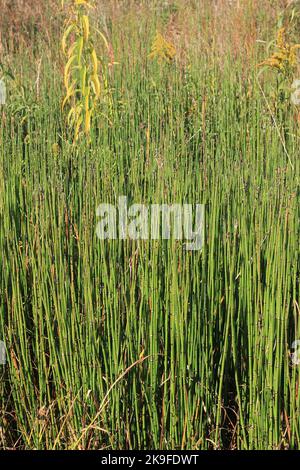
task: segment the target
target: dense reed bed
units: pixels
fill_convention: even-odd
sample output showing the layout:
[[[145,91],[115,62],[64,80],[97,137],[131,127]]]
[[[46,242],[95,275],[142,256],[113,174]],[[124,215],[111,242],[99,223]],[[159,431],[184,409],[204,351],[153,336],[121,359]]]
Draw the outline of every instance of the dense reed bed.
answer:
[[[109,119],[99,116],[92,127],[90,143],[83,141],[72,147],[61,110],[62,87],[51,62],[44,58],[39,87],[39,101],[24,121],[19,114],[27,111],[7,107],[0,124],[0,335],[7,347],[7,364],[0,367],[0,446],[31,449],[152,449],[259,449],[300,448],[299,368],[291,363],[291,344],[300,337],[299,278],[299,126],[288,103],[279,110],[270,109],[268,80],[257,80],[256,57],[245,74],[242,63],[229,57],[221,63],[198,56],[188,65],[174,63],[162,65],[127,56],[114,71],[112,95],[113,109]],[[119,195],[126,195],[131,203],[205,203],[205,241],[202,251],[187,252],[182,241],[99,240],[96,236],[96,207],[103,202],[115,203]],[[30,81],[30,66],[21,65]],[[131,49],[139,50],[133,36]]]

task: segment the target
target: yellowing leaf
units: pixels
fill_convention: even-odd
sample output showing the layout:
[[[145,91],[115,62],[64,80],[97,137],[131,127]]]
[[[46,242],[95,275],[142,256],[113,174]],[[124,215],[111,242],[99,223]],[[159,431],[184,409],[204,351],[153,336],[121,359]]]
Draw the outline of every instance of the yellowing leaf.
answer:
[[[157,33],[153,42],[149,56],[150,59],[157,59],[159,63],[164,62],[172,62],[176,55],[176,51],[175,47],[172,43],[168,41],[159,33]]]

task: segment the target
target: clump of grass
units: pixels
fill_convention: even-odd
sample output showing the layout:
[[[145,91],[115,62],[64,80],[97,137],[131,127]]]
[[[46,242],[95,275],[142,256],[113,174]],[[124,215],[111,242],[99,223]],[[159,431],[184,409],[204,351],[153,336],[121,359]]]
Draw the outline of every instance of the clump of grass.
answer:
[[[298,134],[291,114],[285,112],[286,147],[294,166],[287,165],[281,138],[275,129],[256,77],[255,59],[250,64],[246,82],[241,73],[243,62],[226,56],[221,68],[214,56],[209,63],[206,56],[196,55],[188,68],[158,67],[142,54],[137,32],[125,42],[122,28],[112,28],[112,41],[123,51],[122,66],[115,70],[112,98],[117,104],[113,122],[103,119],[100,130],[92,129],[89,142],[79,139],[75,148],[60,136],[66,130],[61,108],[61,86],[50,58],[44,58],[38,104],[26,120],[28,142],[24,143],[24,129],[8,105],[0,125],[0,339],[5,340],[8,363],[1,367],[0,396],[0,446],[31,449],[212,449],[299,449],[300,416],[299,369],[290,362],[290,346],[300,335],[299,310],[299,181]],[[130,201],[147,203],[186,202],[206,204],[205,244],[202,251],[187,252],[179,241],[99,241],[95,235],[97,205],[102,202],[114,203],[120,194],[126,194]],[[33,78],[30,67],[22,68],[27,79]],[[155,16],[146,20],[155,31]],[[70,151],[78,157],[70,160]]]

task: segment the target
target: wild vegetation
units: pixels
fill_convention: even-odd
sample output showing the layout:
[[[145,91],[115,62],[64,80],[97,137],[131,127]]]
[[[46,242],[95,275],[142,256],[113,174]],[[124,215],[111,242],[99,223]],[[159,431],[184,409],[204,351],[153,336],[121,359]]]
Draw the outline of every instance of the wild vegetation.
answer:
[[[300,78],[298,63],[300,4],[282,0],[145,0],[45,1],[0,0],[0,76],[6,84],[7,99],[0,112],[0,338],[6,346],[6,364],[0,365],[0,448],[26,449],[299,449],[300,440],[299,368],[291,344],[300,337],[299,112],[299,105],[291,99],[293,80]],[[102,202],[115,204],[119,195],[126,195],[131,203],[205,203],[205,241],[202,251],[186,251],[183,240],[98,240],[96,208]]]

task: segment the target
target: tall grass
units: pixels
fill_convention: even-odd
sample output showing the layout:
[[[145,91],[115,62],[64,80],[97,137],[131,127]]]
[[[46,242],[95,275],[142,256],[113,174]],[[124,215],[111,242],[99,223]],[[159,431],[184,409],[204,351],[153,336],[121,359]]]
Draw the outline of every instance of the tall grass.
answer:
[[[69,142],[60,108],[62,89],[51,63],[44,59],[39,102],[25,122],[15,118],[10,107],[1,122],[0,147],[0,337],[6,341],[8,363],[1,371],[1,447],[31,448],[196,449],[218,448],[259,449],[299,448],[299,369],[291,364],[289,353],[292,342],[300,337],[299,312],[299,131],[287,105],[278,132],[256,79],[255,59],[245,80],[240,72],[243,64],[230,58],[220,66],[200,55],[188,67],[179,63],[162,65],[144,60],[133,37],[130,55],[114,70],[113,85],[114,114],[112,123],[100,116],[97,125],[92,127],[90,145],[81,142],[74,148]],[[205,243],[202,251],[187,252],[179,241],[99,241],[96,236],[96,208],[102,201],[115,203],[118,196],[125,194],[130,202],[157,203],[185,202],[205,204]],[[282,137],[292,164],[283,148]],[[268,95],[268,82],[263,84]]]

